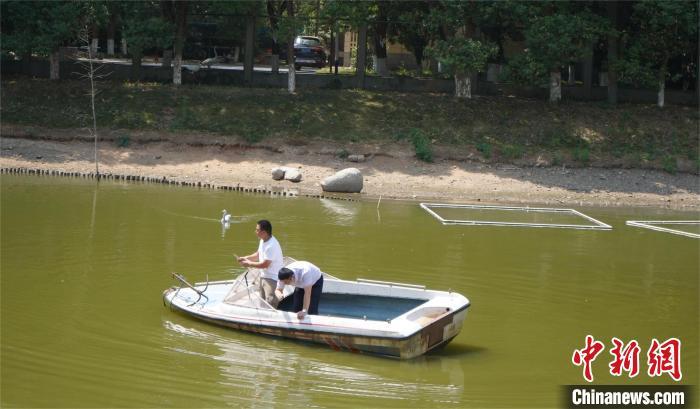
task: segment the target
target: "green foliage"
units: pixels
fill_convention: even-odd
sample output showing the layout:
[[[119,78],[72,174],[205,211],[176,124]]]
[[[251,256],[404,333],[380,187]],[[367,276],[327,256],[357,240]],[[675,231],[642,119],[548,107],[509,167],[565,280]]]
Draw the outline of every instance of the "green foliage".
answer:
[[[129,135],[123,134],[118,136],[115,142],[116,142],[117,147],[122,148],[128,147],[130,143],[130,139]]]
[[[456,38],[445,40],[438,40],[433,46],[426,48],[426,54],[435,58],[444,66],[446,70],[454,74],[461,74],[474,73],[483,71],[489,58],[498,52],[497,47],[490,43],[480,41],[469,38]]]
[[[414,147],[416,153],[416,157],[421,160],[427,162],[433,162],[433,154],[430,140],[425,134],[422,130],[413,128],[410,132],[410,140]]]
[[[563,161],[562,153],[561,152],[557,150],[552,154],[552,158],[551,165],[554,166],[558,166],[562,165]]]
[[[263,132],[257,127],[249,127],[241,129],[241,134],[246,142],[253,144],[261,141],[264,137]]]
[[[676,157],[672,155],[666,155],[662,160],[662,164],[663,170],[671,174],[676,174],[678,170]]]
[[[677,56],[693,52],[697,49],[698,17],[698,6],[696,1],[657,1],[643,0],[634,5],[632,21],[633,25],[622,37],[623,46],[621,56],[616,67],[620,81],[633,85],[652,86],[657,86],[660,81],[668,78],[668,60]]]
[[[172,47],[174,39],[174,28],[172,23],[166,20],[161,17],[156,3],[150,2],[131,2],[124,7],[125,23],[123,34],[131,51],[132,54],[140,56],[144,49],[151,47],[166,48]]]
[[[476,144],[476,149],[482,154],[485,159],[490,159],[492,155],[492,149],[493,151],[492,145],[488,142],[485,141],[481,141]]]
[[[590,147],[586,144],[582,144],[577,146],[573,149],[573,156],[574,160],[584,164],[588,164],[590,160]]]
[[[346,159],[349,155],[349,151],[348,151],[344,148],[342,148],[337,151],[336,152],[335,156],[341,159]]]
[[[500,152],[503,157],[509,160],[517,159],[522,158],[525,152],[524,148],[520,145],[505,144],[501,147]]]
[[[39,1],[35,2],[23,1],[8,1],[2,3],[2,47],[5,52],[11,51],[19,55],[31,52],[46,56],[65,45],[72,45],[76,43],[79,31],[83,28],[88,3],[68,1]]]
[[[543,87],[547,86],[549,82],[549,70],[541,61],[537,60],[529,50],[525,50],[524,52],[516,55],[503,67],[500,76],[500,81],[513,83],[521,85],[528,85]]]
[[[571,13],[566,10],[558,10],[553,14],[545,15],[535,18],[525,31],[526,44],[534,59],[551,70],[583,59],[590,51],[590,44],[608,31],[609,25],[607,20],[586,10],[581,10],[575,13]]]

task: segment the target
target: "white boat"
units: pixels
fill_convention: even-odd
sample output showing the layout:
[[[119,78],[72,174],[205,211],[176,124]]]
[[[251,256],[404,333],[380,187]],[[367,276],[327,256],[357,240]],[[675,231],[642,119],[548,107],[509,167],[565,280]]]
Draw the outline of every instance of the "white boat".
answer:
[[[285,287],[285,297],[276,310],[260,297],[253,283],[258,279],[259,269],[249,269],[234,280],[189,284],[181,276],[173,274],[183,283],[183,287],[171,287],[163,293],[165,305],[200,320],[227,327],[263,334],[325,344],[336,350],[368,353],[404,359],[410,359],[445,345],[457,336],[462,328],[470,302],[466,297],[456,292],[428,290],[424,286],[360,279],[354,281],[342,280],[324,273],[324,280],[318,315],[308,315],[299,321],[295,312],[290,312],[293,287]],[[285,264],[294,260],[286,258]]]

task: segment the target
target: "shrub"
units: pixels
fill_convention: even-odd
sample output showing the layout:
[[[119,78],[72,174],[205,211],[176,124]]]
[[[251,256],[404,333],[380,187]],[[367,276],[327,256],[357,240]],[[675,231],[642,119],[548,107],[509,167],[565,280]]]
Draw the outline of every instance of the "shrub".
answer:
[[[662,162],[663,170],[671,174],[676,174],[678,170],[676,158],[672,155],[667,155],[663,158]]]
[[[416,153],[416,157],[421,160],[427,162],[433,162],[433,154],[429,138],[419,129],[413,129],[411,132],[411,141],[415,149]]]
[[[521,158],[524,154],[524,148],[519,145],[513,145],[507,144],[502,147],[501,152],[504,158],[512,160]]]
[[[117,147],[122,148],[126,147],[129,145],[130,141],[130,137],[127,135],[120,135],[116,140]]]
[[[590,160],[590,150],[588,146],[586,145],[580,145],[576,147],[575,147],[573,151],[573,159],[584,164],[587,164]]]
[[[476,148],[486,159],[490,159],[492,154],[492,145],[489,143],[485,141],[481,141],[476,144]]]

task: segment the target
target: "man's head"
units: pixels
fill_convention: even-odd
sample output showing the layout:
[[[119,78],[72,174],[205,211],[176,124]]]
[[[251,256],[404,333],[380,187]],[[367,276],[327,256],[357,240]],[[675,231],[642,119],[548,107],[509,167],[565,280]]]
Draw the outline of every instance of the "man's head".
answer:
[[[294,276],[293,271],[285,267],[285,268],[280,269],[278,273],[278,280],[283,282],[285,285],[289,285],[293,282]]]
[[[263,219],[263,220],[258,221],[256,227],[256,235],[261,239],[266,240],[270,237],[272,236],[272,228],[271,223],[267,220]]]

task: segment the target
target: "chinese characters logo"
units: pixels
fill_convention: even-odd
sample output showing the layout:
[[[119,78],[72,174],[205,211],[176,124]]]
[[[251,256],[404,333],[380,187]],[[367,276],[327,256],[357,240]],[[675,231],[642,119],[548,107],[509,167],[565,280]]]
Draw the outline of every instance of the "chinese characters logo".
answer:
[[[671,338],[661,343],[654,337],[647,352],[647,373],[651,378],[667,374],[675,381],[680,381],[682,377],[681,366],[681,341],[676,338]],[[612,358],[608,365],[610,374],[618,377],[625,373],[632,379],[640,373],[640,357],[641,347],[635,339],[627,343],[613,336],[612,341],[613,346],[609,352]],[[590,383],[594,380],[593,371],[593,362],[606,348],[601,341],[595,340],[593,336],[587,334],[583,348],[574,350],[572,358],[573,365],[583,366],[583,378]]]

